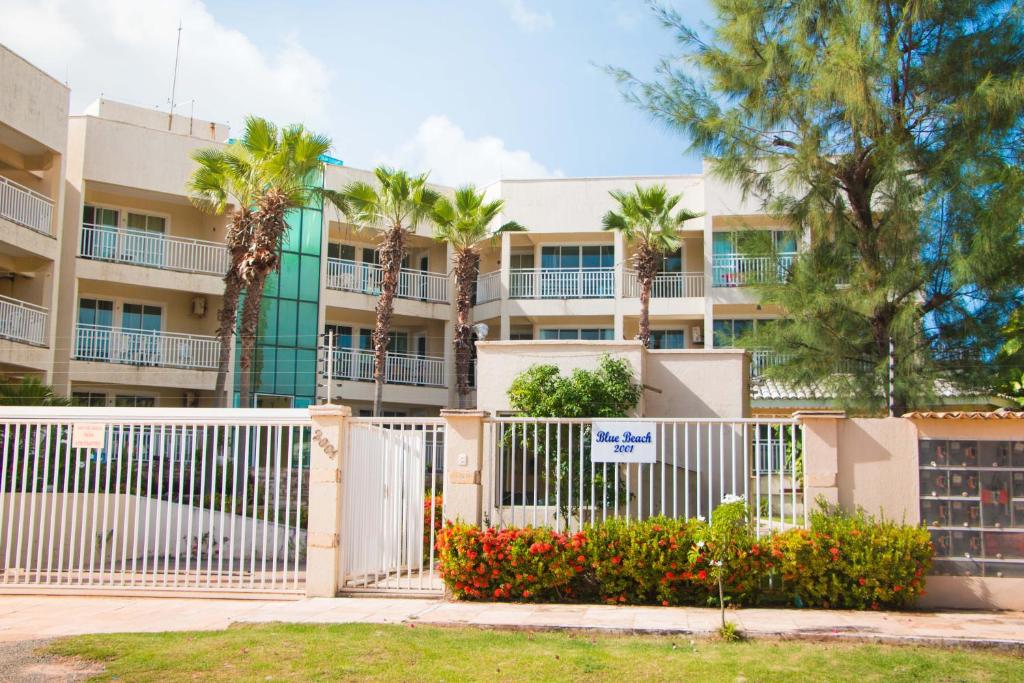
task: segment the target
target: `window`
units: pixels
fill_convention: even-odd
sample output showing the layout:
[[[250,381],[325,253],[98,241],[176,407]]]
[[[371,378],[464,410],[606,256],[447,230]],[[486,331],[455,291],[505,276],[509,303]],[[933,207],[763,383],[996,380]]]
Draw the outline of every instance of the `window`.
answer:
[[[534,255],[531,251],[527,253],[514,253],[510,255],[510,269],[534,269]]]
[[[363,262],[369,264],[380,265],[380,255],[378,249],[364,247],[362,250],[362,258]],[[409,264],[409,255],[407,254],[403,257],[402,264],[402,268],[408,268]]]
[[[113,320],[113,301],[85,298],[81,298],[79,306],[79,313],[78,324],[83,325],[111,328]]]
[[[74,391],[71,398],[73,406],[96,407],[102,407],[106,405],[106,394],[98,392],[90,392]]]
[[[353,261],[355,260],[355,247],[352,245],[332,242],[328,244],[328,257],[331,258]]]
[[[126,219],[127,227],[136,230],[163,235],[165,231],[166,220],[162,217],[136,213],[128,212]]]
[[[609,341],[614,338],[614,330],[609,328],[549,328],[540,330],[540,340],[596,340]]]
[[[533,334],[532,330],[520,330],[518,331],[514,330],[510,332],[509,339],[512,341],[528,341],[533,340]]]
[[[348,349],[352,348],[353,338],[353,328],[350,326],[329,324],[325,326],[325,333],[333,333],[333,347],[336,348]]]
[[[389,335],[388,351],[392,353],[408,353],[409,345],[409,336],[407,332],[399,332],[391,331]],[[370,350],[373,348],[372,339],[373,330],[364,328],[359,330],[359,349]]]
[[[381,417],[400,418],[406,417],[407,413],[403,411],[382,410]],[[359,417],[372,417],[373,414],[371,409],[359,409]]]
[[[660,272],[673,273],[681,273],[683,270],[683,261],[682,248],[680,247],[674,251],[663,256],[659,268]]]
[[[547,269],[611,268],[614,264],[614,245],[570,246],[564,245],[562,246],[548,246],[542,247],[542,268]]]
[[[733,348],[741,336],[755,328],[756,321],[748,319],[720,319],[713,322],[714,346],[717,348]]]
[[[713,233],[713,251],[715,255],[732,254],[742,253],[741,242],[742,231],[728,231]],[[787,230],[771,230],[766,232],[770,233],[774,250],[780,254],[792,254],[797,252],[797,244],[792,232]]]
[[[87,225],[106,226],[115,227],[119,225],[119,211],[115,209],[104,208],[91,205],[85,205],[83,209],[83,223]]]
[[[685,348],[685,330],[680,329],[678,330],[651,330],[649,344],[649,349],[681,349]]]
[[[137,330],[153,332],[159,332],[162,327],[162,309],[158,306],[124,303],[121,322],[121,328],[125,330]]]
[[[155,397],[151,396],[129,395],[116,395],[114,405],[117,407],[155,407],[156,401]]]

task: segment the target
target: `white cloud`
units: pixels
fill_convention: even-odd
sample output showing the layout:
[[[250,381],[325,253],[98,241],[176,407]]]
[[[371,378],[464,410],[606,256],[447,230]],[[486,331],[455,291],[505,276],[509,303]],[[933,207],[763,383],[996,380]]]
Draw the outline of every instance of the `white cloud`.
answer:
[[[412,139],[400,145],[391,152],[378,155],[379,162],[405,168],[411,171],[430,171],[431,180],[442,184],[459,185],[469,182],[482,185],[504,178],[527,178],[562,177],[561,170],[550,169],[534,159],[528,151],[508,149],[502,139],[487,135],[470,140],[461,128],[445,116],[435,115],[427,118],[421,123]]]
[[[110,99],[166,109],[169,97],[178,23],[182,21],[181,54],[177,85],[177,113],[188,115],[194,98],[196,117],[231,123],[236,130],[247,113],[265,116],[281,123],[301,122],[321,130],[329,123],[331,70],[290,35],[272,45],[257,45],[247,36],[216,21],[201,0],[0,0],[0,42],[61,80],[67,78],[72,89],[72,112],[77,112],[101,94]]]
[[[526,6],[525,0],[503,0],[503,4],[505,5],[511,19],[523,29],[532,32],[551,29],[554,25],[554,20],[552,14],[546,11],[541,12],[535,11]]]

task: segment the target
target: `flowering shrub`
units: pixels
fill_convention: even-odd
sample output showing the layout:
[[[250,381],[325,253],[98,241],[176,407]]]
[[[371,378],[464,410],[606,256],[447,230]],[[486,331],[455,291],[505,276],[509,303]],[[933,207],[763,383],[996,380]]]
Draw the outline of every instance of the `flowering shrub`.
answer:
[[[583,554],[587,540],[585,534],[567,535],[544,528],[481,529],[466,524],[449,522],[441,532],[438,542],[440,573],[453,596],[462,599],[561,601],[575,599],[579,577],[586,569],[586,558]]]
[[[812,515],[812,528],[791,530],[758,540],[754,538],[743,501],[733,501],[716,508],[713,522],[659,518],[629,522],[613,518],[572,536],[544,528],[481,529],[469,525],[448,523],[437,537],[441,575],[453,596],[462,599],[534,601],[599,601],[615,604],[709,605],[749,605],[767,601],[810,606],[860,609],[909,606],[923,593],[924,577],[930,567],[932,551],[928,530],[872,520],[862,514],[848,515],[831,508]]]
[[[435,547],[443,526],[443,499],[441,495],[430,496],[429,491],[424,497],[423,543],[423,551],[424,563],[429,563],[433,543]]]
[[[900,525],[890,521],[879,521],[861,512],[849,514],[835,507],[824,507],[821,511],[812,513],[810,529],[791,530],[774,536],[771,540],[771,554],[777,558],[783,593],[800,604],[830,608],[862,609],[907,608],[924,592],[925,576],[931,568],[933,550],[928,531],[924,528]]]

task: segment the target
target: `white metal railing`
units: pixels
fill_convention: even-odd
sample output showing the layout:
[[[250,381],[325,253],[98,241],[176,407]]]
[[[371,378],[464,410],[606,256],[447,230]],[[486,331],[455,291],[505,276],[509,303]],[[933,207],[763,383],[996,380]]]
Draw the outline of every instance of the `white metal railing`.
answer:
[[[757,377],[763,375],[765,370],[769,367],[789,361],[789,356],[772,351],[761,349],[750,350],[751,359],[750,368],[750,376]]]
[[[216,337],[131,329],[124,329],[93,325],[77,324],[74,357],[79,360],[99,361],[139,365],[196,369],[216,369],[218,365],[220,343]]]
[[[0,563],[0,592],[40,586],[53,589],[249,592],[301,592],[304,588],[309,480],[310,420],[306,410],[229,409],[7,408],[0,426]]]
[[[592,419],[508,417],[488,420],[487,438],[493,464],[484,488],[492,525],[543,525],[570,532],[615,516],[630,521],[661,515],[679,518],[712,515],[718,504],[729,494],[747,499],[758,533],[781,527],[806,523],[801,466],[804,433],[797,420],[656,418],[614,418],[615,422],[630,422],[653,433],[656,455],[654,463],[593,463],[590,458]]]
[[[769,257],[749,256],[738,253],[729,253],[713,255],[713,287],[736,287],[785,279],[796,255],[795,253],[787,253],[781,254],[776,258]]]
[[[495,301],[501,298],[501,275],[500,270],[488,273],[479,275],[477,280],[475,302],[477,305]]]
[[[48,337],[48,309],[15,299],[0,295],[0,337],[42,346],[46,346]]]
[[[48,236],[52,236],[52,225],[53,201],[48,197],[21,185],[7,178],[0,176],[0,216],[18,224]]]
[[[614,268],[556,268],[552,269],[542,268],[540,269],[511,269],[510,274],[510,298],[543,298],[566,299],[589,298],[613,298],[615,293],[614,288]]]
[[[446,386],[445,360],[440,357],[430,357],[388,352],[384,380],[389,384],[403,384],[442,387]],[[370,350],[350,349],[338,348],[333,351],[332,373],[335,379],[374,382],[374,353]]]
[[[436,541],[445,519],[443,507],[445,422],[437,418],[350,418],[347,423],[344,457],[344,491],[341,521],[341,589],[346,592],[427,593],[443,593],[443,584],[436,565]]]
[[[380,294],[383,271],[379,265],[343,259],[328,258],[327,288],[376,295]],[[402,298],[441,303],[448,303],[448,276],[444,274],[403,268],[400,272],[396,296]]]
[[[660,272],[655,275],[652,285],[651,298],[679,298],[700,297],[704,296],[704,273],[696,272],[670,273]],[[623,281],[623,297],[628,298],[636,298],[640,296],[640,284],[635,270],[625,270]]]
[[[225,245],[221,243],[175,237],[126,228],[91,224],[82,224],[79,255],[87,258],[169,270],[223,276],[227,271],[229,264],[229,254]]]

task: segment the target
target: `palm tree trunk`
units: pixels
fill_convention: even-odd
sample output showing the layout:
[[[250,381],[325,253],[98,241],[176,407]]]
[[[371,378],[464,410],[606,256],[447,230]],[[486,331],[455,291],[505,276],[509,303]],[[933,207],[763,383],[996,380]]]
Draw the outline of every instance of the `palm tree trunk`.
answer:
[[[238,302],[242,287],[234,262],[232,266],[224,278],[225,286],[221,308],[218,313],[219,326],[217,332],[220,343],[218,365],[214,395],[214,402],[217,407],[227,407],[229,403],[226,390],[226,382],[231,360],[231,349],[237,317]]]
[[[247,288],[246,296],[241,313],[241,338],[240,377],[239,386],[241,407],[252,407],[252,369],[256,346],[256,337],[258,330],[262,298],[266,280],[266,274],[261,273],[254,278]]]
[[[649,344],[650,332],[649,307],[653,281],[658,265],[657,253],[648,245],[640,244],[634,256],[634,264],[640,286],[640,314],[638,338],[646,348]]]
[[[463,402],[470,392],[469,378],[472,343],[472,329],[470,321],[473,288],[479,272],[479,255],[472,248],[456,252],[454,266],[456,285],[456,299],[457,315],[454,333],[454,347],[456,366],[457,390],[459,397],[459,407],[464,407]]]
[[[378,418],[382,413],[383,389],[386,378],[386,367],[389,336],[396,292],[405,250],[405,231],[401,224],[395,224],[385,234],[379,252],[382,273],[381,292],[376,305],[376,322],[372,340],[374,352],[374,375],[375,385],[373,415]]]

